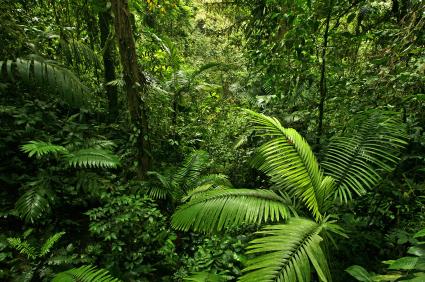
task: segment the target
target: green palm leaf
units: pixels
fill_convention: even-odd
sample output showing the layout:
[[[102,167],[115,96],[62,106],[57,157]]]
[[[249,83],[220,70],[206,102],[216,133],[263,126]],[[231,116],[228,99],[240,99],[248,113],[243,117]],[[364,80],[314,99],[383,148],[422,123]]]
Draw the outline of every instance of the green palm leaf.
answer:
[[[40,57],[33,56],[28,59],[19,58],[13,61],[12,60],[0,61],[0,73],[6,73],[8,78],[5,78],[0,75],[0,81],[6,79],[12,82],[19,80],[30,86],[34,86],[34,85],[50,90],[73,106],[79,106],[88,102],[88,88],[69,70],[61,66],[50,60],[45,60]]]
[[[95,267],[89,265],[87,266],[82,266],[78,268],[73,268],[58,274],[53,278],[52,282],[119,282],[120,280],[111,276],[107,270],[103,269],[99,269]]]
[[[172,182],[170,178],[163,175],[157,172],[153,171],[148,171],[146,175],[153,176],[159,181],[160,185],[151,187],[149,188],[148,193],[152,198],[157,199],[163,199],[165,198],[173,193],[174,187]]]
[[[243,189],[219,189],[205,192],[202,196],[191,199],[189,202],[179,207],[172,217],[172,224],[176,229],[186,231],[190,229],[209,232],[216,230],[220,231],[225,227],[251,223],[258,224],[269,221],[278,221],[289,217],[289,213],[288,206],[284,199],[272,191],[265,190]]]
[[[55,145],[47,142],[37,141],[30,141],[30,142],[26,144],[21,146],[21,150],[25,153],[27,153],[29,157],[31,157],[35,155],[38,159],[39,158],[47,154],[54,153],[66,153],[67,151],[63,146]]]
[[[323,226],[311,220],[302,218],[292,218],[288,220],[287,224],[268,226],[258,233],[261,237],[252,241],[248,247],[247,254],[257,254],[255,258],[248,260],[247,267],[243,270],[245,273],[240,279],[240,281],[267,281],[298,282],[310,281],[311,269],[312,265],[321,281],[331,281],[330,273],[326,257],[320,245],[322,238],[319,234],[322,230]]]
[[[101,149],[91,148],[83,149],[73,152],[68,155],[68,165],[76,167],[92,167],[111,168],[115,168],[120,165],[120,161],[118,157],[107,150]]]
[[[335,197],[341,201],[346,202],[351,199],[353,192],[358,195],[364,194],[366,190],[371,188],[378,184],[381,179],[381,175],[380,171],[387,172],[391,171],[399,160],[398,154],[405,145],[406,134],[403,124],[395,119],[393,114],[373,111],[369,113],[359,115],[353,121],[351,125],[345,134],[332,138],[330,143],[326,149],[322,165],[328,175],[332,176],[336,181],[336,186]]]
[[[21,218],[28,222],[33,222],[37,219],[46,214],[46,212],[50,211],[50,206],[49,202],[47,198],[48,191],[43,188],[39,187],[33,187],[24,193],[17,201],[15,205],[15,208]]]
[[[190,188],[193,188],[195,180],[197,180],[201,173],[205,168],[208,161],[209,156],[207,152],[200,150],[196,150],[191,153],[188,157],[186,157],[182,166],[176,173],[173,177],[173,181],[175,186],[181,187],[185,191]]]
[[[273,139],[262,145],[258,150],[256,155],[253,160],[253,165],[260,170],[266,173],[277,186],[282,189],[302,200],[304,203],[313,214],[316,219],[320,219],[322,216],[324,202],[326,197],[326,192],[322,189],[322,174],[317,161],[309,145],[304,139],[296,130],[289,128],[284,128],[277,119],[247,110],[245,111],[250,114],[251,119],[254,124],[254,129],[260,131],[262,136],[272,137]]]

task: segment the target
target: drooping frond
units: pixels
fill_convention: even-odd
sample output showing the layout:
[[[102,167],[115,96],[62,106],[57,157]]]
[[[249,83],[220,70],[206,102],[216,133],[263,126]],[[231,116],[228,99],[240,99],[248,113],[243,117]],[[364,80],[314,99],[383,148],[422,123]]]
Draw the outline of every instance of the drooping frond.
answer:
[[[83,149],[73,152],[68,155],[68,165],[76,167],[88,167],[97,168],[95,167],[104,168],[115,168],[120,165],[120,161],[118,157],[109,151],[103,149],[90,148],[86,149]]]
[[[46,196],[46,190],[42,188],[38,187],[32,187],[21,196],[17,201],[15,205],[16,210],[22,219],[23,219],[27,222],[33,222],[37,219],[46,214],[50,210],[50,206]]]
[[[368,188],[369,189],[376,185],[381,179],[381,175],[380,171],[387,172],[391,171],[399,159],[397,154],[405,145],[406,134],[402,123],[394,118],[394,115],[389,113],[381,113],[377,111],[356,116],[349,129],[345,134],[332,138],[330,143],[327,147],[322,165],[326,173],[334,178],[336,183],[336,188],[335,195],[341,202],[346,202],[352,198],[353,192],[358,195],[364,194]]]
[[[26,255],[29,258],[36,258],[37,254],[37,250],[26,241],[23,241],[19,238],[8,238],[7,240],[8,242],[11,246],[22,254]]]
[[[193,188],[195,182],[200,175],[203,169],[205,169],[209,156],[207,152],[200,150],[196,150],[191,153],[188,157],[186,157],[183,164],[173,177],[173,181],[175,185],[180,187],[184,190],[188,189]]]
[[[40,256],[44,256],[48,254],[53,246],[65,233],[66,232],[58,232],[47,239],[46,241],[42,246],[40,250]]]
[[[31,157],[35,155],[38,159],[39,158],[47,154],[54,153],[66,153],[67,151],[63,146],[55,145],[47,142],[37,141],[30,141],[30,142],[26,144],[21,146],[21,150],[25,153],[27,153],[29,157]]]
[[[202,196],[191,199],[190,201],[179,207],[172,217],[172,224],[176,229],[186,231],[190,229],[197,231],[201,231],[210,232],[216,230],[220,231],[225,227],[243,224],[258,224],[269,221],[278,221],[289,217],[289,211],[285,200],[272,191],[255,189],[219,189],[205,192]]]
[[[261,146],[253,160],[253,165],[260,170],[266,173],[277,186],[300,199],[313,214],[316,219],[322,218],[323,204],[326,196],[325,192],[322,188],[322,174],[317,161],[309,145],[299,133],[294,129],[288,128],[284,128],[276,118],[269,117],[249,110],[246,110],[250,115],[255,130],[259,131],[261,136],[271,137],[272,139]]]
[[[330,273],[326,257],[320,245],[322,238],[319,234],[322,230],[323,226],[309,219],[299,218],[290,218],[286,224],[280,225],[267,226],[262,231],[256,232],[263,237],[252,240],[248,248],[247,254],[256,254],[257,256],[247,261],[247,267],[243,270],[244,274],[239,281],[262,281],[299,282],[310,281],[312,265],[321,281],[331,281]]]
[[[35,85],[51,91],[56,94],[58,94],[60,98],[74,106],[79,106],[86,103],[88,99],[88,88],[69,70],[49,60],[45,60],[39,57],[33,57],[29,59],[25,59],[19,58],[13,61],[12,60],[0,61],[0,81],[5,80],[13,82],[19,80],[30,86],[34,86]]]
[[[163,175],[157,172],[153,171],[151,171],[147,172],[147,175],[152,176],[153,176],[158,180],[160,184],[156,186],[153,186],[149,188],[148,193],[152,198],[157,199],[163,199],[165,198],[173,192],[173,188],[175,188],[170,178]]]
[[[78,268],[73,268],[58,274],[52,279],[52,282],[117,282],[122,281],[111,276],[108,271],[104,269],[100,269],[90,265],[86,266],[82,266]]]

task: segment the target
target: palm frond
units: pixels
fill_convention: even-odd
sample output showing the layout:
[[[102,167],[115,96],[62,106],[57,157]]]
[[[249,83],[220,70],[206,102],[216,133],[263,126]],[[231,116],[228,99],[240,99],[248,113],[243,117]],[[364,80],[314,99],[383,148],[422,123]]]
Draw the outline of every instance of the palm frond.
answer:
[[[276,118],[269,117],[249,110],[245,111],[250,114],[255,130],[259,131],[261,136],[273,137],[272,139],[261,146],[253,160],[253,165],[271,177],[271,181],[275,183],[279,188],[284,190],[302,200],[302,201],[313,214],[316,219],[320,219],[324,211],[323,206],[326,196],[325,192],[322,188],[322,181],[323,175],[320,169],[317,161],[309,145],[299,133],[294,129],[288,128],[284,128]]]
[[[37,250],[26,241],[23,241],[19,238],[7,238],[8,243],[15,249],[20,252],[20,253],[25,255],[29,258],[36,258],[37,254]]]
[[[53,246],[65,233],[66,232],[58,232],[47,239],[46,241],[42,246],[40,250],[40,256],[44,256],[48,254]]]
[[[28,59],[19,58],[13,61],[12,60],[0,61],[0,73],[6,73],[6,76],[0,74],[0,81],[9,81],[13,82],[19,80],[30,86],[34,86],[35,85],[51,91],[56,94],[65,101],[74,106],[80,106],[87,103],[88,99],[88,88],[69,70],[59,65],[52,61],[33,56]]]
[[[173,192],[173,188],[174,188],[173,184],[170,178],[163,175],[157,172],[153,171],[146,172],[148,173],[146,174],[150,176],[155,176],[155,178],[159,181],[160,185],[156,186],[153,186],[149,188],[148,193],[152,198],[157,199],[163,199],[165,198]]]
[[[172,224],[175,229],[186,231],[190,229],[208,232],[216,230],[221,231],[224,227],[237,226],[243,224],[258,224],[269,221],[278,221],[289,217],[289,211],[284,199],[276,194],[272,191],[265,190],[243,189],[219,189],[205,192],[202,196],[191,199],[190,201],[179,207],[172,217]]]
[[[322,238],[319,234],[322,230],[323,226],[311,220],[302,218],[290,218],[286,224],[280,225],[267,226],[256,234],[263,236],[253,240],[248,247],[247,254],[256,254],[257,256],[247,261],[247,267],[243,270],[244,274],[239,281],[268,281],[297,282],[310,281],[312,265],[321,281],[331,281],[330,273],[326,257],[320,245]]]
[[[75,167],[110,168],[115,168],[120,165],[120,161],[118,157],[109,151],[103,149],[89,148],[87,149],[83,149],[73,152],[68,155],[68,164]]]
[[[46,214],[46,212],[50,211],[50,205],[48,200],[46,196],[48,192],[44,189],[39,187],[32,187],[21,196],[17,201],[15,205],[15,208],[19,215],[23,219],[27,222],[33,222],[37,219]]]
[[[119,282],[120,280],[111,276],[108,271],[104,269],[100,269],[93,266],[87,265],[89,266],[82,266],[78,268],[73,268],[58,274],[52,279],[52,282]]]
[[[176,186],[181,187],[185,191],[190,188],[194,187],[194,182],[197,180],[201,173],[205,168],[207,164],[209,156],[207,152],[201,150],[197,150],[192,152],[189,156],[186,157],[183,164],[179,170],[175,174],[172,181],[174,182]]]
[[[27,153],[29,157],[31,157],[35,155],[38,159],[39,158],[47,154],[54,153],[66,153],[67,151],[63,146],[55,145],[47,142],[39,141],[30,141],[30,142],[21,146],[21,150],[25,153]]]
[[[404,125],[399,121],[395,119],[393,114],[388,113],[375,112],[363,114],[356,116],[352,123],[350,129],[345,134],[332,138],[330,143],[326,149],[322,165],[326,173],[334,178],[336,183],[335,197],[341,201],[346,202],[352,199],[353,193],[360,195],[364,194],[367,190],[378,184],[381,179],[381,172],[390,172],[399,160],[398,155],[400,151],[406,144],[406,136]]]

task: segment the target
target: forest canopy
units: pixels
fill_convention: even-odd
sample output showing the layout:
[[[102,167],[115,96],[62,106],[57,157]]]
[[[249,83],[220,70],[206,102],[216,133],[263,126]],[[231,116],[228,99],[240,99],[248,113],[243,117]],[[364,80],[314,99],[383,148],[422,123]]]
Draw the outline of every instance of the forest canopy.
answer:
[[[333,281],[425,281],[425,3],[421,0],[228,0],[0,0],[0,281],[115,281],[280,281],[284,282]]]

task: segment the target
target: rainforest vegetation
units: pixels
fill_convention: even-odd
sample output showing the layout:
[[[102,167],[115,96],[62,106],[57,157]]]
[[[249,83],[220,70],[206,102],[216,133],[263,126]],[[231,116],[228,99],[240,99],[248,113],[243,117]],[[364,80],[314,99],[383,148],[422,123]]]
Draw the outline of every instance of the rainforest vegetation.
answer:
[[[280,281],[284,282],[369,281],[425,281],[425,2],[420,0],[0,0],[0,281],[116,281]]]

